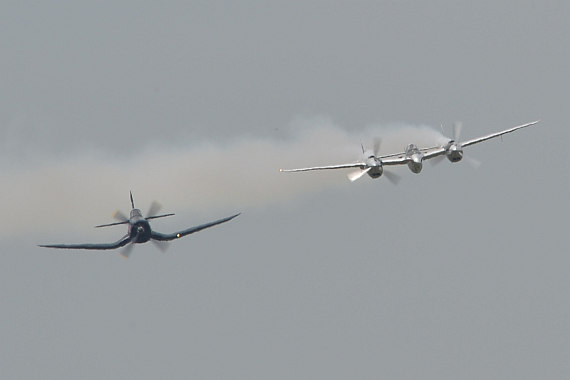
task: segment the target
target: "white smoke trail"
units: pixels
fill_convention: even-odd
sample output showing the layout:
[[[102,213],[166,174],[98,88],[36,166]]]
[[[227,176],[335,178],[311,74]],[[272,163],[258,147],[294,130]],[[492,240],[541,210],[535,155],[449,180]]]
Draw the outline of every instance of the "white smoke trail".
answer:
[[[350,185],[344,171],[334,171],[306,173],[280,173],[278,169],[350,162],[360,159],[361,153],[360,143],[370,146],[374,136],[382,137],[382,154],[401,152],[406,144],[413,142],[421,146],[439,144],[446,140],[432,128],[397,125],[387,127],[371,126],[358,132],[349,132],[324,119],[298,122],[292,129],[294,137],[281,139],[243,138],[225,143],[204,142],[183,148],[149,147],[139,154],[126,159],[108,159],[103,154],[94,152],[62,161],[48,160],[37,165],[9,165],[4,167],[5,186],[0,201],[4,216],[1,229],[3,236],[22,236],[31,230],[53,232],[57,230],[73,231],[83,229],[89,225],[108,222],[114,209],[129,210],[128,191],[133,190],[136,205],[144,211],[154,198],[165,204],[165,211],[182,213],[190,211],[210,219],[274,202],[286,202],[302,194],[318,191],[331,186]]]

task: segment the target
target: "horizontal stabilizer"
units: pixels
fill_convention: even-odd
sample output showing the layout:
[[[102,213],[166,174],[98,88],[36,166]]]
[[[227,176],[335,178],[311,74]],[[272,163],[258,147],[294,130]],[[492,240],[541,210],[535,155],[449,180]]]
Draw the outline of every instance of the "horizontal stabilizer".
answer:
[[[95,228],[105,227],[118,225],[127,224],[129,223],[129,220],[127,220],[125,221],[112,223],[108,224],[104,224],[95,226]]]
[[[160,218],[165,217],[176,215],[173,213],[168,213],[170,214],[166,214],[153,216],[146,217],[147,220]]]

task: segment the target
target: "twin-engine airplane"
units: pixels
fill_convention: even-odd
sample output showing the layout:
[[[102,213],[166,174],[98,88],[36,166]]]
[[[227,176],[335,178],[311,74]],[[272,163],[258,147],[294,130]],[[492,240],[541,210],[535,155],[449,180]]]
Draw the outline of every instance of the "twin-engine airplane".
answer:
[[[363,153],[367,158],[355,163],[337,165],[291,169],[280,169],[281,172],[293,172],[334,169],[352,168],[356,168],[357,170],[348,174],[349,180],[354,181],[367,174],[372,178],[378,178],[384,173],[388,179],[394,182],[398,182],[398,176],[393,173],[384,171],[383,166],[402,165],[406,164],[411,171],[416,174],[421,172],[423,167],[423,161],[427,159],[447,157],[450,162],[458,162],[462,160],[463,156],[463,148],[530,126],[537,124],[540,120],[532,122],[513,127],[505,130],[487,135],[462,142],[460,142],[461,124],[455,123],[453,133],[454,137],[444,145],[419,149],[415,144],[409,144],[406,148],[404,152],[400,153],[380,156],[379,151],[381,140],[377,139],[375,142],[373,151],[367,154],[363,148]]]
[[[124,257],[128,258],[135,243],[144,243],[149,241],[158,242],[157,246],[163,250],[164,246],[159,246],[160,242],[170,241],[228,221],[240,215],[240,213],[221,219],[169,234],[165,234],[154,231],[150,228],[149,220],[175,215],[173,213],[157,215],[161,207],[157,202],[153,202],[149,210],[148,216],[145,219],[140,209],[135,208],[132,193],[130,193],[131,207],[130,218],[126,218],[120,211],[116,211],[113,215],[119,222],[95,226],[96,228],[127,224],[128,226],[128,233],[119,240],[113,243],[103,244],[66,244],[40,245],[40,247],[68,249],[107,250],[115,249],[121,247],[125,247],[120,254]]]

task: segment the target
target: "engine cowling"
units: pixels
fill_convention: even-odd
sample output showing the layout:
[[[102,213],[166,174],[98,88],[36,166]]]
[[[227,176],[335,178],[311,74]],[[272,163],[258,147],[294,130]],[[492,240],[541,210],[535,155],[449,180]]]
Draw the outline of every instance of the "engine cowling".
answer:
[[[380,177],[383,173],[383,168],[382,161],[374,156],[370,156],[367,160],[367,164],[370,169],[367,174],[372,178],[375,179]]]
[[[446,156],[450,162],[454,162],[453,163],[461,161],[463,157],[463,151],[461,145],[452,142],[446,150]]]

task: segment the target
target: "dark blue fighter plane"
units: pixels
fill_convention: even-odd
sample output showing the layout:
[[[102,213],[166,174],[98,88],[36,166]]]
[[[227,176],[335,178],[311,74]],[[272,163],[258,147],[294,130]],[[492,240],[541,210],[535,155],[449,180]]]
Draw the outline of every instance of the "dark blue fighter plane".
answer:
[[[41,247],[67,249],[108,250],[125,247],[120,254],[127,259],[130,254],[135,243],[144,243],[149,241],[158,242],[157,246],[162,249],[165,247],[159,243],[181,238],[185,236],[219,224],[227,222],[240,215],[240,213],[221,219],[169,234],[160,233],[152,230],[149,223],[149,220],[175,215],[173,213],[157,215],[161,205],[155,202],[151,205],[147,218],[144,217],[140,209],[135,208],[133,197],[131,191],[130,198],[132,208],[130,213],[130,217],[126,218],[120,211],[115,212],[114,217],[118,222],[96,226],[96,228],[127,224],[128,226],[128,233],[119,240],[113,243],[93,244],[62,244],[38,245]]]

